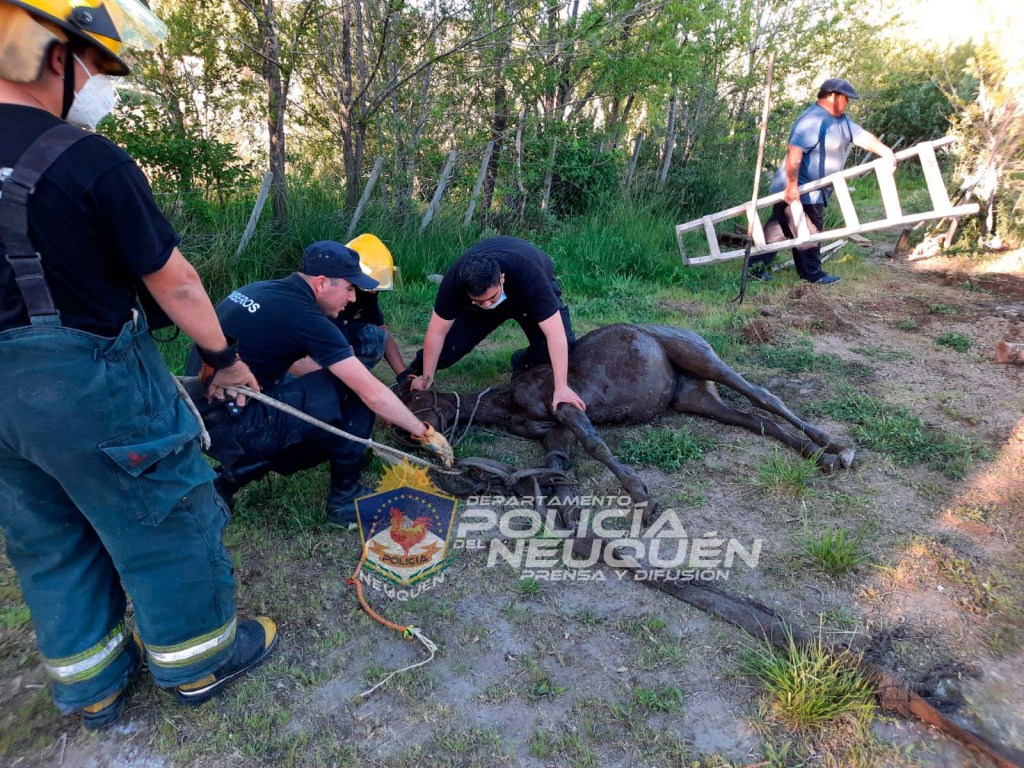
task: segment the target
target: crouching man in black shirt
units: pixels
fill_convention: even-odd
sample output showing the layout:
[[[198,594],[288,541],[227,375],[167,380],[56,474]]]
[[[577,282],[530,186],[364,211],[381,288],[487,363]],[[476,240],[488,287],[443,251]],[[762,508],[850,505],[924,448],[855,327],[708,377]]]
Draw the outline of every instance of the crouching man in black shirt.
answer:
[[[434,373],[457,362],[507,320],[514,319],[526,334],[529,344],[512,355],[512,368],[517,372],[542,364],[551,363],[554,381],[553,409],[563,402],[585,411],[585,403],[568,384],[568,355],[575,342],[568,311],[561,300],[561,287],[555,279],[553,263],[547,254],[524,240],[511,237],[495,237],[480,242],[466,250],[446,273],[441,283],[427,330],[424,345],[404,375],[412,378],[411,389],[425,391],[432,385]]]
[[[354,355],[350,343],[334,321],[349,302],[354,301],[356,289],[374,290],[379,284],[361,271],[358,253],[339,243],[321,240],[305,250],[302,270],[282,279],[254,283],[239,288],[217,305],[216,312],[226,334],[236,339],[239,353],[247,361],[266,394],[355,436],[365,438],[373,432],[374,414],[405,430],[450,467],[453,459],[452,450],[444,437],[416,418]],[[341,438],[259,402],[250,402],[244,409],[216,408],[203,414],[213,442],[209,453],[223,464],[217,488],[228,501],[241,486],[272,471],[288,474],[329,461],[331,478],[327,504],[328,522],[347,529],[355,524],[355,499],[373,491],[359,481],[365,454],[364,444]],[[192,373],[200,367],[194,357],[189,366]],[[288,372],[299,376],[285,382]],[[319,368],[310,371],[310,358]]]

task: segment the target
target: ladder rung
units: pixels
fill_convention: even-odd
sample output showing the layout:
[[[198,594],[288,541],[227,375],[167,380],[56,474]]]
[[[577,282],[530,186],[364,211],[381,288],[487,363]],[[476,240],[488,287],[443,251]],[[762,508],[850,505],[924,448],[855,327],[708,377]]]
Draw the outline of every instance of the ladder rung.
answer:
[[[920,147],[919,156],[932,203],[932,208],[937,211],[948,209],[951,205],[932,145],[926,143]]]
[[[757,209],[756,205],[751,205],[748,209],[748,221],[750,226],[751,236],[754,246],[762,246],[766,243],[763,229]]]
[[[874,162],[876,179],[877,178],[887,220],[895,221],[902,218],[902,212],[892,167],[888,160],[883,158]]]
[[[797,240],[806,241],[810,236],[810,232],[808,227],[806,218],[800,198],[799,197],[789,204],[791,216],[796,227]]]
[[[847,227],[857,228],[860,225],[859,218],[850,195],[849,189],[844,178],[839,177],[835,179],[833,186],[835,197],[838,202]]]
[[[717,234],[712,218],[709,216],[703,218],[705,233],[711,255],[715,257],[720,256],[720,250],[718,245]]]

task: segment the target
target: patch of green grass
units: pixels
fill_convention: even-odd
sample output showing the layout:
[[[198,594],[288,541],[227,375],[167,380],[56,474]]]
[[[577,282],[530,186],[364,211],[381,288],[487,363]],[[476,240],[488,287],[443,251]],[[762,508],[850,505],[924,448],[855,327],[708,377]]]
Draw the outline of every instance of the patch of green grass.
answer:
[[[31,620],[31,614],[29,608],[22,603],[17,605],[0,607],[0,628],[7,629],[14,629],[28,625]]]
[[[873,370],[863,363],[843,360],[833,355],[814,353],[811,340],[801,338],[791,345],[761,345],[756,348],[760,363],[768,367],[790,373],[805,373],[822,372],[835,374],[854,379],[870,379],[873,375]]]
[[[701,489],[706,488],[706,484],[694,484],[694,487],[678,491],[676,498],[677,503],[685,507],[700,508],[708,505],[710,501],[709,495]]]
[[[845,629],[856,625],[858,621],[857,617],[844,605],[839,605],[820,613],[819,618],[822,626],[826,626],[831,625],[836,627]]]
[[[916,318],[908,317],[895,323],[895,327],[901,330],[913,330],[918,328],[919,324]]]
[[[942,334],[935,339],[935,344],[939,346],[947,347],[963,353],[970,350],[972,343],[971,338],[965,334],[957,332],[948,332]]]
[[[927,310],[927,314],[948,316],[957,314],[961,311],[957,307],[936,303],[929,306]]]
[[[682,691],[676,686],[652,687],[637,687],[633,689],[633,703],[642,711],[648,713],[663,713],[670,714],[678,712],[682,709],[683,697]]]
[[[662,428],[646,427],[639,437],[626,439],[619,450],[623,460],[630,464],[639,465],[653,465],[666,472],[672,472],[686,464],[703,458],[705,452],[714,448],[715,441],[693,433],[687,425],[682,425],[678,428]]]
[[[530,577],[522,577],[516,583],[516,592],[523,597],[534,597],[540,594],[541,590],[541,584],[536,578]]]
[[[603,621],[594,611],[592,608],[586,607],[576,613],[574,618],[581,624],[588,627],[592,627],[597,625]]]
[[[532,733],[528,743],[530,754],[541,759],[559,758],[558,765],[564,765],[573,768],[596,768],[600,763],[597,757],[589,748],[580,734],[565,730],[539,729]]]
[[[904,406],[892,405],[866,395],[848,395],[817,405],[813,410],[852,424],[852,432],[858,443],[864,447],[887,455],[904,466],[923,465],[952,479],[961,479],[973,462],[990,458],[991,451],[967,438],[926,426]]]
[[[53,703],[48,689],[44,688],[30,693],[18,708],[9,707],[0,718],[0,758],[19,756],[39,751],[53,744],[59,733],[57,726],[60,716]]]
[[[537,660],[529,656],[522,659],[522,666],[529,676],[526,685],[526,697],[534,701],[544,698],[553,698],[566,692],[566,688],[555,680],[549,671],[543,668]]]
[[[869,556],[860,549],[863,539],[862,533],[854,534],[843,528],[837,528],[817,536],[807,535],[798,542],[803,553],[802,559],[816,569],[828,575],[838,578],[851,572],[869,561]]]
[[[818,477],[817,465],[813,458],[804,458],[794,455],[783,454],[776,452],[774,456],[758,466],[755,485],[763,491],[795,497],[801,496]]]
[[[871,686],[857,669],[857,658],[847,651],[835,653],[828,648],[819,634],[803,647],[797,645],[791,635],[787,649],[780,649],[761,641],[746,646],[741,653],[739,671],[758,680],[769,693],[771,710],[787,725],[796,729],[819,729],[841,719],[864,730],[872,719],[874,711],[874,693]]]

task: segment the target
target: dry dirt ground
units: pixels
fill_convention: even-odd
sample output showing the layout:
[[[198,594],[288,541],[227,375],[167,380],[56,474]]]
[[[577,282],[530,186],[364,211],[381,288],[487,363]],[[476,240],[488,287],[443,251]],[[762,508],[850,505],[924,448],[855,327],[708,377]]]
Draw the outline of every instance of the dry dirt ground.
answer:
[[[181,710],[147,680],[135,685],[127,718],[108,735],[92,735],[53,711],[12,572],[0,569],[0,601],[4,619],[0,653],[0,764],[23,766],[315,765],[426,766],[954,766],[987,765],[954,742],[914,722],[878,715],[865,734],[842,722],[813,734],[787,730],[761,686],[736,670],[750,639],[737,629],[605,568],[602,582],[523,582],[511,567],[486,568],[486,552],[462,552],[438,588],[403,604],[369,592],[375,607],[399,622],[414,623],[441,645],[435,662],[394,679],[366,700],[358,695],[387,672],[424,658],[419,647],[366,618],[345,582],[357,558],[358,540],[294,521],[307,487],[278,480],[247,492],[227,541],[237,563],[242,614],[267,611],[281,622],[282,648],[271,661],[220,699],[197,710]],[[780,286],[753,296],[739,336],[738,368],[839,437],[852,441],[854,425],[828,414],[822,403],[850,391],[905,408],[929,427],[970,438],[987,453],[955,480],[919,461],[908,466],[883,449],[860,449],[852,470],[779,482],[777,468],[796,465],[788,448],[740,430],[678,416],[663,416],[658,426],[682,426],[714,443],[701,460],[669,474],[651,466],[639,470],[663,507],[678,508],[689,534],[763,541],[759,567],[736,566],[721,587],[765,602],[799,625],[854,646],[902,676],[967,725],[1024,751],[1024,389],[1024,368],[993,363],[996,342],[1019,337],[1024,326],[1024,271],[1020,252],[996,261],[895,262],[874,255],[836,287]],[[802,556],[801,542],[840,527],[858,537],[864,564],[846,576],[830,577]],[[539,447],[483,432],[472,439],[473,451],[526,465],[540,458]],[[586,458],[574,470],[592,494],[618,493],[613,477]],[[812,347],[801,364],[765,357],[764,349],[798,349],[801,338]],[[674,321],[686,326],[703,310],[699,303],[680,303]],[[614,451],[638,431],[619,428],[602,430]]]

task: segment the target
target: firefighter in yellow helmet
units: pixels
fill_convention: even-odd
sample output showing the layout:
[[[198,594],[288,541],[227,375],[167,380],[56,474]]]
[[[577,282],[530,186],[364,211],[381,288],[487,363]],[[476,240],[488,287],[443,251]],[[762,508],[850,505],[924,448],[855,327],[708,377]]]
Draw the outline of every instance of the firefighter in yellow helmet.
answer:
[[[379,292],[393,291],[395,267],[391,253],[381,240],[374,235],[368,233],[360,235],[346,245],[359,254],[361,268],[365,274],[377,281],[378,287],[373,291],[357,291],[356,300],[348,304],[339,316],[339,322],[357,357],[371,370],[383,357],[397,377],[405,370],[405,364],[395,339],[388,329],[384,315],[379,304]]]
[[[197,444],[200,425],[177,394],[172,377],[155,349],[139,299],[142,293],[197,343],[214,373],[207,393],[222,400],[234,385],[259,386],[227,341],[197,274],[178,250],[179,239],[156,205],[147,181],[130,157],[105,138],[68,124],[92,127],[115,105],[110,76],[127,75],[124,46],[154,44],[163,34],[161,22],[136,0],[0,0],[0,361],[0,526],[35,627],[37,641],[60,712],[82,711],[84,726],[93,729],[111,725],[123,712],[126,690],[146,653],[152,677],[186,703],[200,703],[268,656],[276,641],[276,626],[266,617],[240,622],[235,615],[233,567],[220,539],[228,515]],[[139,640],[125,623],[126,593],[132,597]]]

